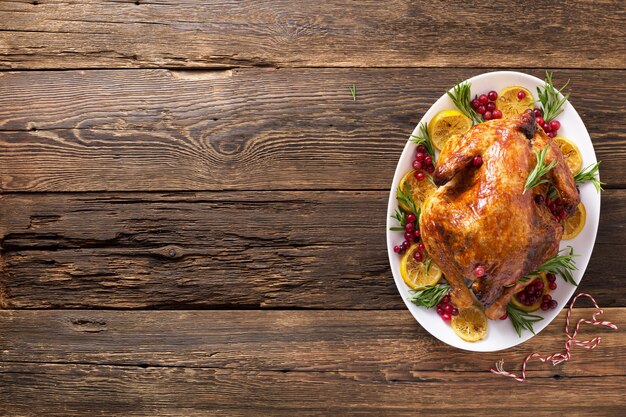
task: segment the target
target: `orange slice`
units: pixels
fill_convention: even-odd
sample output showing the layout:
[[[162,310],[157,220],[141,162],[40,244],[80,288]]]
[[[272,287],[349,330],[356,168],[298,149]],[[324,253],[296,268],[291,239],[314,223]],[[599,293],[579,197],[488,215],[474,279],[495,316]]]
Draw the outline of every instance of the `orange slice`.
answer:
[[[528,89],[518,86],[512,86],[506,88],[500,92],[496,101],[496,108],[502,112],[503,118],[510,117],[521,114],[528,109],[533,109],[535,101],[533,95]],[[523,91],[525,95],[521,100],[518,95],[520,91]]]
[[[483,310],[476,306],[469,306],[471,307],[459,309],[459,314],[456,316],[452,316],[451,322],[451,326],[454,332],[462,339],[469,342],[475,342],[484,338],[487,332],[488,324],[487,318]]]
[[[418,247],[417,245],[413,245],[403,256],[401,260],[400,271],[403,279],[408,286],[413,289],[421,289],[429,285],[434,285],[438,283],[442,276],[442,273],[438,266],[432,261],[427,271],[426,264],[422,261],[416,261],[414,258],[414,254]]]

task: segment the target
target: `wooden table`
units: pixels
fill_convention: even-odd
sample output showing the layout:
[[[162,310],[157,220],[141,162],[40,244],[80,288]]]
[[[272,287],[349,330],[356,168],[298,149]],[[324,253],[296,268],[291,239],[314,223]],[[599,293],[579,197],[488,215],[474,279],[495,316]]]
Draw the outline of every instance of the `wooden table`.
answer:
[[[532,341],[500,353],[469,353],[446,346],[425,332],[409,314],[395,288],[386,254],[384,221],[390,181],[407,136],[431,104],[455,82],[493,69],[512,68],[542,77],[546,69],[554,69],[557,84],[571,79],[571,100],[587,125],[603,170],[602,216],[595,249],[580,290],[591,293],[606,310],[606,318],[624,328],[626,317],[626,118],[626,7],[621,1],[519,2],[453,2],[237,1],[0,1],[0,307],[0,414],[9,416],[130,415],[480,415],[623,415],[626,404],[626,335],[603,328],[584,329],[580,337],[604,336],[598,350],[574,348],[572,361],[555,367],[533,361],[525,385],[487,371],[501,357],[513,372],[528,352],[554,353],[564,348],[564,313]],[[591,308],[576,308],[575,317],[591,317]],[[356,102],[348,89],[357,85]]]

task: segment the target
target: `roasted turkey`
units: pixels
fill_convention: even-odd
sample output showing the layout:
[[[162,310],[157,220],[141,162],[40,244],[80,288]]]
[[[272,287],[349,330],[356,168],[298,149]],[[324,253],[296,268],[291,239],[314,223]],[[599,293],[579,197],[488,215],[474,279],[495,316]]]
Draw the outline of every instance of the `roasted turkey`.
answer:
[[[548,187],[546,183],[524,191],[525,182],[536,164],[535,151],[547,147],[546,163],[556,160],[556,165],[545,177],[558,192],[567,213],[571,214],[580,202],[579,194],[573,177],[566,164],[558,145],[537,126],[533,112],[529,111],[518,116],[485,122],[472,127],[465,135],[450,138],[438,158],[433,176],[435,183],[440,186],[431,198],[424,202],[419,224],[426,250],[441,269],[452,288],[452,300],[459,307],[466,307],[477,301],[481,303],[489,318],[496,319],[504,315],[506,307],[512,296],[527,284],[516,281],[539,267],[543,262],[557,253],[564,229],[543,203]],[[476,156],[482,157],[482,165],[473,162]]]

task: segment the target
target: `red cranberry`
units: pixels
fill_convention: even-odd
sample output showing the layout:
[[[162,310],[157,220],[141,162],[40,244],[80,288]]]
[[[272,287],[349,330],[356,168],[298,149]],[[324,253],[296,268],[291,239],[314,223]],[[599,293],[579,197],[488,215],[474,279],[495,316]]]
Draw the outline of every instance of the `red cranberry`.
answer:
[[[415,158],[415,160],[422,162],[423,162],[424,158],[425,158],[426,154],[422,152],[417,152]]]
[[[567,213],[564,209],[560,209],[558,213],[559,218],[564,219],[566,219],[568,217]]]
[[[542,302],[541,306],[541,310],[544,311],[548,311],[549,309],[549,303],[543,302]]]
[[[535,296],[532,296],[528,298],[527,301],[529,304],[527,305],[531,305],[534,304],[537,300]]]
[[[505,312],[503,316],[500,317],[500,320],[506,320],[508,317],[508,313]]]
[[[551,131],[551,127],[549,122],[548,124],[546,121],[542,127],[545,132],[547,133]]]
[[[523,292],[519,292],[517,296],[520,302],[522,302],[526,301],[526,294]]]
[[[493,112],[496,108],[495,104],[492,102],[488,103],[487,102],[486,109],[488,111]]]
[[[543,281],[538,279],[534,283],[535,288],[539,290],[542,290],[544,287],[544,283]]]
[[[551,138],[554,138],[556,135],[554,131],[549,131],[551,132],[547,132],[547,136]]]
[[[553,299],[552,298],[549,294],[545,294],[547,295],[543,295],[542,300],[542,302],[548,302]]]
[[[491,101],[495,101],[497,99],[498,95],[496,91],[492,90],[487,95],[488,99]]]
[[[414,160],[412,164],[414,170],[418,170],[422,169],[422,162],[418,161],[419,160]]]
[[[404,235],[405,240],[408,242],[412,242],[414,238],[414,237],[413,233],[409,232],[405,232]]]
[[[416,229],[414,232],[414,234],[415,240],[419,239],[421,235],[420,231],[418,230],[420,229]]]
[[[485,113],[483,115],[484,119],[487,120],[491,120],[493,117],[492,112],[490,111],[485,111]]]
[[[400,253],[400,246],[396,245],[393,247],[393,251],[396,253]]]
[[[486,105],[489,101],[488,95],[482,94],[478,97],[479,102],[484,105]]]
[[[552,273],[548,273],[547,272],[546,277],[549,283],[550,282],[555,282],[556,280],[556,275]]]
[[[482,106],[479,106],[476,110],[477,113],[482,115],[483,114],[487,111],[486,110],[485,106],[481,105]]]
[[[497,109],[495,109],[492,113],[493,119],[501,119],[502,117],[503,116],[501,111]]]
[[[451,314],[454,307],[450,304],[446,304],[443,308],[444,312],[449,313]]]
[[[415,173],[415,178],[419,181],[420,181],[424,180],[425,176],[425,174],[421,171],[419,171]]]
[[[424,164],[427,165],[427,166],[432,164],[433,162],[433,160],[431,156],[430,155],[426,155],[424,159]]]
[[[414,223],[410,222],[405,224],[405,231],[408,232],[413,232],[415,228],[415,227]]]
[[[445,321],[449,321],[451,320],[451,316],[450,313],[445,312],[441,314],[441,318]]]
[[[539,194],[535,196],[535,200],[534,198],[536,204],[540,205],[544,203],[544,196]]]
[[[425,245],[424,247],[423,243],[419,243],[417,246],[417,250],[420,252],[423,252],[425,249]]]
[[[549,303],[550,307],[550,309],[554,309],[556,308],[558,304],[556,300],[552,299]]]
[[[403,241],[401,245],[401,249],[407,250],[409,248],[410,244],[410,242],[409,242],[405,240],[406,241]]]
[[[550,122],[551,130],[556,132],[557,131],[559,130],[561,125],[559,121],[555,120],[554,120]]]
[[[423,254],[418,251],[415,251],[413,254],[414,259],[418,262],[421,262],[423,258]]]
[[[485,276],[486,272],[484,267],[479,265],[480,266],[475,267],[473,271],[474,276],[478,278]]]
[[[431,164],[426,167],[426,170],[427,172],[432,174],[434,171],[435,170],[434,165]]]
[[[557,283],[555,282],[549,282],[549,286],[550,290],[556,290],[557,286]]]
[[[471,104],[472,108],[476,110],[480,105],[480,101],[476,98],[472,100],[471,99]]]
[[[405,219],[407,223],[414,223],[416,221],[416,217],[415,214],[411,213],[409,213],[405,215]]]
[[[544,119],[540,116],[536,116],[535,119],[536,123],[543,128],[545,124],[545,123]]]
[[[526,96],[526,95],[525,91],[521,90],[517,93],[517,96],[520,101],[521,100],[525,98]]]
[[[440,317],[443,313],[444,312],[442,307],[437,307],[437,313]]]
[[[417,152],[421,153],[426,154],[427,150],[425,146],[426,145],[421,144],[417,146],[416,151]]]
[[[542,111],[541,109],[537,107],[537,108],[534,109],[534,113],[536,117],[541,117],[543,116]]]
[[[454,316],[458,316],[459,312],[459,310],[455,307],[454,307],[451,312],[451,315]]]
[[[472,163],[474,167],[478,168],[483,165],[483,160],[481,156],[479,154],[472,159]]]
[[[450,295],[445,295],[441,300],[441,301],[443,304],[447,304],[450,303],[451,300]]]

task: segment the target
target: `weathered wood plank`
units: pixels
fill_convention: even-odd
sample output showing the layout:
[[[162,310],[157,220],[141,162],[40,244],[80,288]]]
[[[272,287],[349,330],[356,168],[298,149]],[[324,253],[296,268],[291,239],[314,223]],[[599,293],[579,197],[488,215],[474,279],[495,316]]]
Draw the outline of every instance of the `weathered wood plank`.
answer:
[[[54,194],[7,194],[0,196],[2,267],[0,278],[1,306],[16,308],[193,308],[239,306],[271,308],[288,307],[359,309],[404,308],[391,277],[386,251],[383,222],[386,215],[387,192],[329,192],[96,193]],[[624,306],[622,295],[626,289],[626,279],[623,263],[626,202],[626,190],[609,190],[603,193],[603,212],[596,247],[580,290],[592,293],[603,306]]]
[[[405,311],[314,311],[250,311],[114,311],[56,310],[50,311],[0,310],[0,344],[2,351],[0,362],[75,363],[122,366],[220,368],[242,370],[298,372],[373,372],[385,374],[423,372],[486,372],[500,359],[504,358],[508,369],[515,372],[528,353],[537,351],[547,354],[563,350],[565,339],[565,311],[538,335],[520,346],[501,352],[481,353],[461,351],[446,345],[431,336]],[[528,366],[529,377],[563,376],[626,376],[626,338],[625,334],[603,327],[582,326],[580,339],[602,336],[600,348],[593,352],[573,347],[573,360],[557,367],[534,362]],[[626,308],[608,308],[602,318],[617,323],[626,321]],[[590,318],[595,308],[577,308],[571,319]]]
[[[164,70],[80,71],[0,73],[0,187],[6,191],[183,190],[388,189],[401,150],[410,133],[429,106],[457,81],[481,73],[479,69],[295,69],[289,70],[248,69],[216,72],[172,72]],[[610,187],[626,187],[626,120],[619,116],[626,111],[626,89],[616,88],[626,76],[626,71],[564,71],[555,74],[560,82],[571,79],[572,101],[587,124],[599,159],[603,160],[602,178]],[[347,87],[357,83],[358,97],[354,102]],[[542,76],[542,71],[534,70],[533,75]]]
[[[547,0],[535,1],[531,6],[512,1],[500,1],[497,7],[485,0],[472,3],[471,8],[463,1],[414,2],[405,0],[391,1],[383,8],[378,1],[356,2],[336,1],[186,1],[166,2],[149,0],[84,2],[75,0],[3,1],[0,5],[0,54],[0,68],[81,68],[275,66],[357,67],[458,66],[475,67],[492,66],[507,67],[624,68],[626,60],[626,12],[623,2],[615,0],[592,1],[578,0],[560,4]],[[607,38],[611,44],[610,53],[606,53]]]
[[[539,414],[559,415],[568,406],[568,415],[577,416],[599,415],[606,416],[621,416],[626,405],[624,390],[625,376],[582,378],[536,378],[529,383],[523,384],[488,373],[420,372],[379,373],[375,372],[295,372],[249,371],[234,369],[149,368],[79,365],[75,364],[53,365],[0,363],[0,398],[3,404],[3,412],[9,415],[32,416],[108,416],[112,414],[129,416],[282,415],[411,415],[420,414],[465,416],[474,414],[478,406],[481,412],[491,416],[535,416]]]

